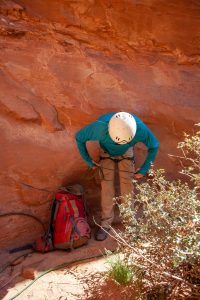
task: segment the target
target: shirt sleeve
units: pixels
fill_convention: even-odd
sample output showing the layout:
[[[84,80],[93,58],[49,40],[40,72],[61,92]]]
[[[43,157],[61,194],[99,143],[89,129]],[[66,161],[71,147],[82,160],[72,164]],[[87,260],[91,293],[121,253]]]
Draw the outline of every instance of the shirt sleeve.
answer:
[[[142,174],[142,175],[146,175],[146,174],[150,168],[157,154],[160,143],[159,142],[155,136],[148,127],[144,124],[143,125],[143,131],[142,135],[145,137],[140,141],[148,148],[148,153],[145,160],[143,164],[138,172]]]
[[[76,133],[76,140],[79,151],[82,157],[88,166],[91,167],[92,167],[96,165],[93,163],[91,158],[87,150],[86,143],[88,141],[95,141],[99,140],[101,133],[101,129],[99,126],[98,122],[94,122],[86,126]]]

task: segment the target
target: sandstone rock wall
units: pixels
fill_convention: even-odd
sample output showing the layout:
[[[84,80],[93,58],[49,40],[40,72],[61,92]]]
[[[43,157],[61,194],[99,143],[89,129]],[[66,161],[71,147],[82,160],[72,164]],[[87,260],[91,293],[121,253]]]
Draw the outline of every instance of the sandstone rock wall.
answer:
[[[181,140],[183,131],[192,132],[194,123],[199,122],[200,71],[200,3],[196,0],[134,0],[85,0],[80,1],[46,0],[19,0],[13,1],[1,0],[0,5],[0,156],[1,161],[0,186],[0,213],[23,212],[37,216],[46,224],[50,200],[56,188],[61,185],[79,181],[85,186],[87,199],[92,209],[98,209],[99,189],[94,180],[85,177],[86,167],[77,150],[74,137],[76,131],[103,113],[121,110],[132,111],[144,120],[161,141],[161,147],[155,165],[166,168],[170,176],[174,176],[178,168],[177,162],[170,160],[166,154],[176,152],[177,142]],[[40,224],[25,216],[0,217],[1,228],[0,243],[1,247],[9,247],[26,243],[32,240],[42,232]],[[138,164],[145,153],[143,147],[137,146]],[[93,156],[97,157],[97,144],[88,145]]]

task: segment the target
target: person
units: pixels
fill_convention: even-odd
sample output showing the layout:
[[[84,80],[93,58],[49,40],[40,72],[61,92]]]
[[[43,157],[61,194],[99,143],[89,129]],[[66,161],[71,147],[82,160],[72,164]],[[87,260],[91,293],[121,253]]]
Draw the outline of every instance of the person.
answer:
[[[99,165],[103,173],[103,177],[101,181],[101,225],[95,235],[96,240],[102,241],[106,239],[111,225],[114,218],[114,210],[113,199],[115,195],[114,181],[115,177],[115,161],[118,165],[120,188],[120,194],[123,195],[133,193],[133,178],[140,179],[147,174],[156,156],[159,146],[159,141],[148,127],[134,114],[126,112],[113,112],[102,115],[95,121],[79,130],[76,134],[76,140],[79,151],[82,157],[88,166],[93,169],[97,168],[98,163],[92,160],[88,152],[86,145],[87,141],[98,141],[100,146],[100,160]],[[139,169],[135,171],[133,147],[137,142],[142,142],[147,147],[148,151],[145,161]]]

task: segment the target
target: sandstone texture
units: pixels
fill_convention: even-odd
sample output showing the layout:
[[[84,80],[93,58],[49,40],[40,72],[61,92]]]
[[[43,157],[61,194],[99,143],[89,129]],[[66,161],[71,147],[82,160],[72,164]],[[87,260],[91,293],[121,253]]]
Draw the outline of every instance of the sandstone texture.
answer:
[[[62,185],[78,182],[84,185],[91,212],[99,209],[99,186],[94,179],[85,175],[87,167],[79,155],[74,138],[75,132],[104,113],[112,111],[131,111],[140,117],[153,131],[161,142],[160,148],[155,165],[166,169],[171,177],[177,175],[180,163],[170,159],[167,155],[177,153],[176,144],[183,139],[183,130],[189,133],[193,132],[195,123],[199,122],[200,110],[199,100],[200,90],[200,2],[196,0],[82,0],[78,1],[48,0],[15,0],[0,0],[0,167],[0,214],[21,212],[37,216],[47,225],[50,202],[56,189]],[[10,215],[0,218],[1,233],[0,238],[0,248],[6,248],[27,243],[34,240],[42,231],[41,225],[30,217]],[[145,149],[139,144],[136,150],[138,166],[145,154]],[[90,142],[89,149],[94,158],[98,160],[98,145]]]

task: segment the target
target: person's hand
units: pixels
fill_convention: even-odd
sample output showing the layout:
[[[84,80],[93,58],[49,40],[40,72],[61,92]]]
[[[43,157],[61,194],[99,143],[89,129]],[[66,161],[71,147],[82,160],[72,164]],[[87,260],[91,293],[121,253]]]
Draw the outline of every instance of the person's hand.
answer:
[[[138,168],[137,167],[135,174],[134,175],[134,179],[138,179],[136,180],[143,178],[143,175],[137,171],[141,170]]]
[[[92,161],[94,165],[95,164],[96,165],[92,167],[92,170],[96,170],[98,166],[99,168],[100,165],[94,161]]]
[[[138,179],[136,180],[143,178],[143,174],[137,173],[134,174],[134,179]]]

